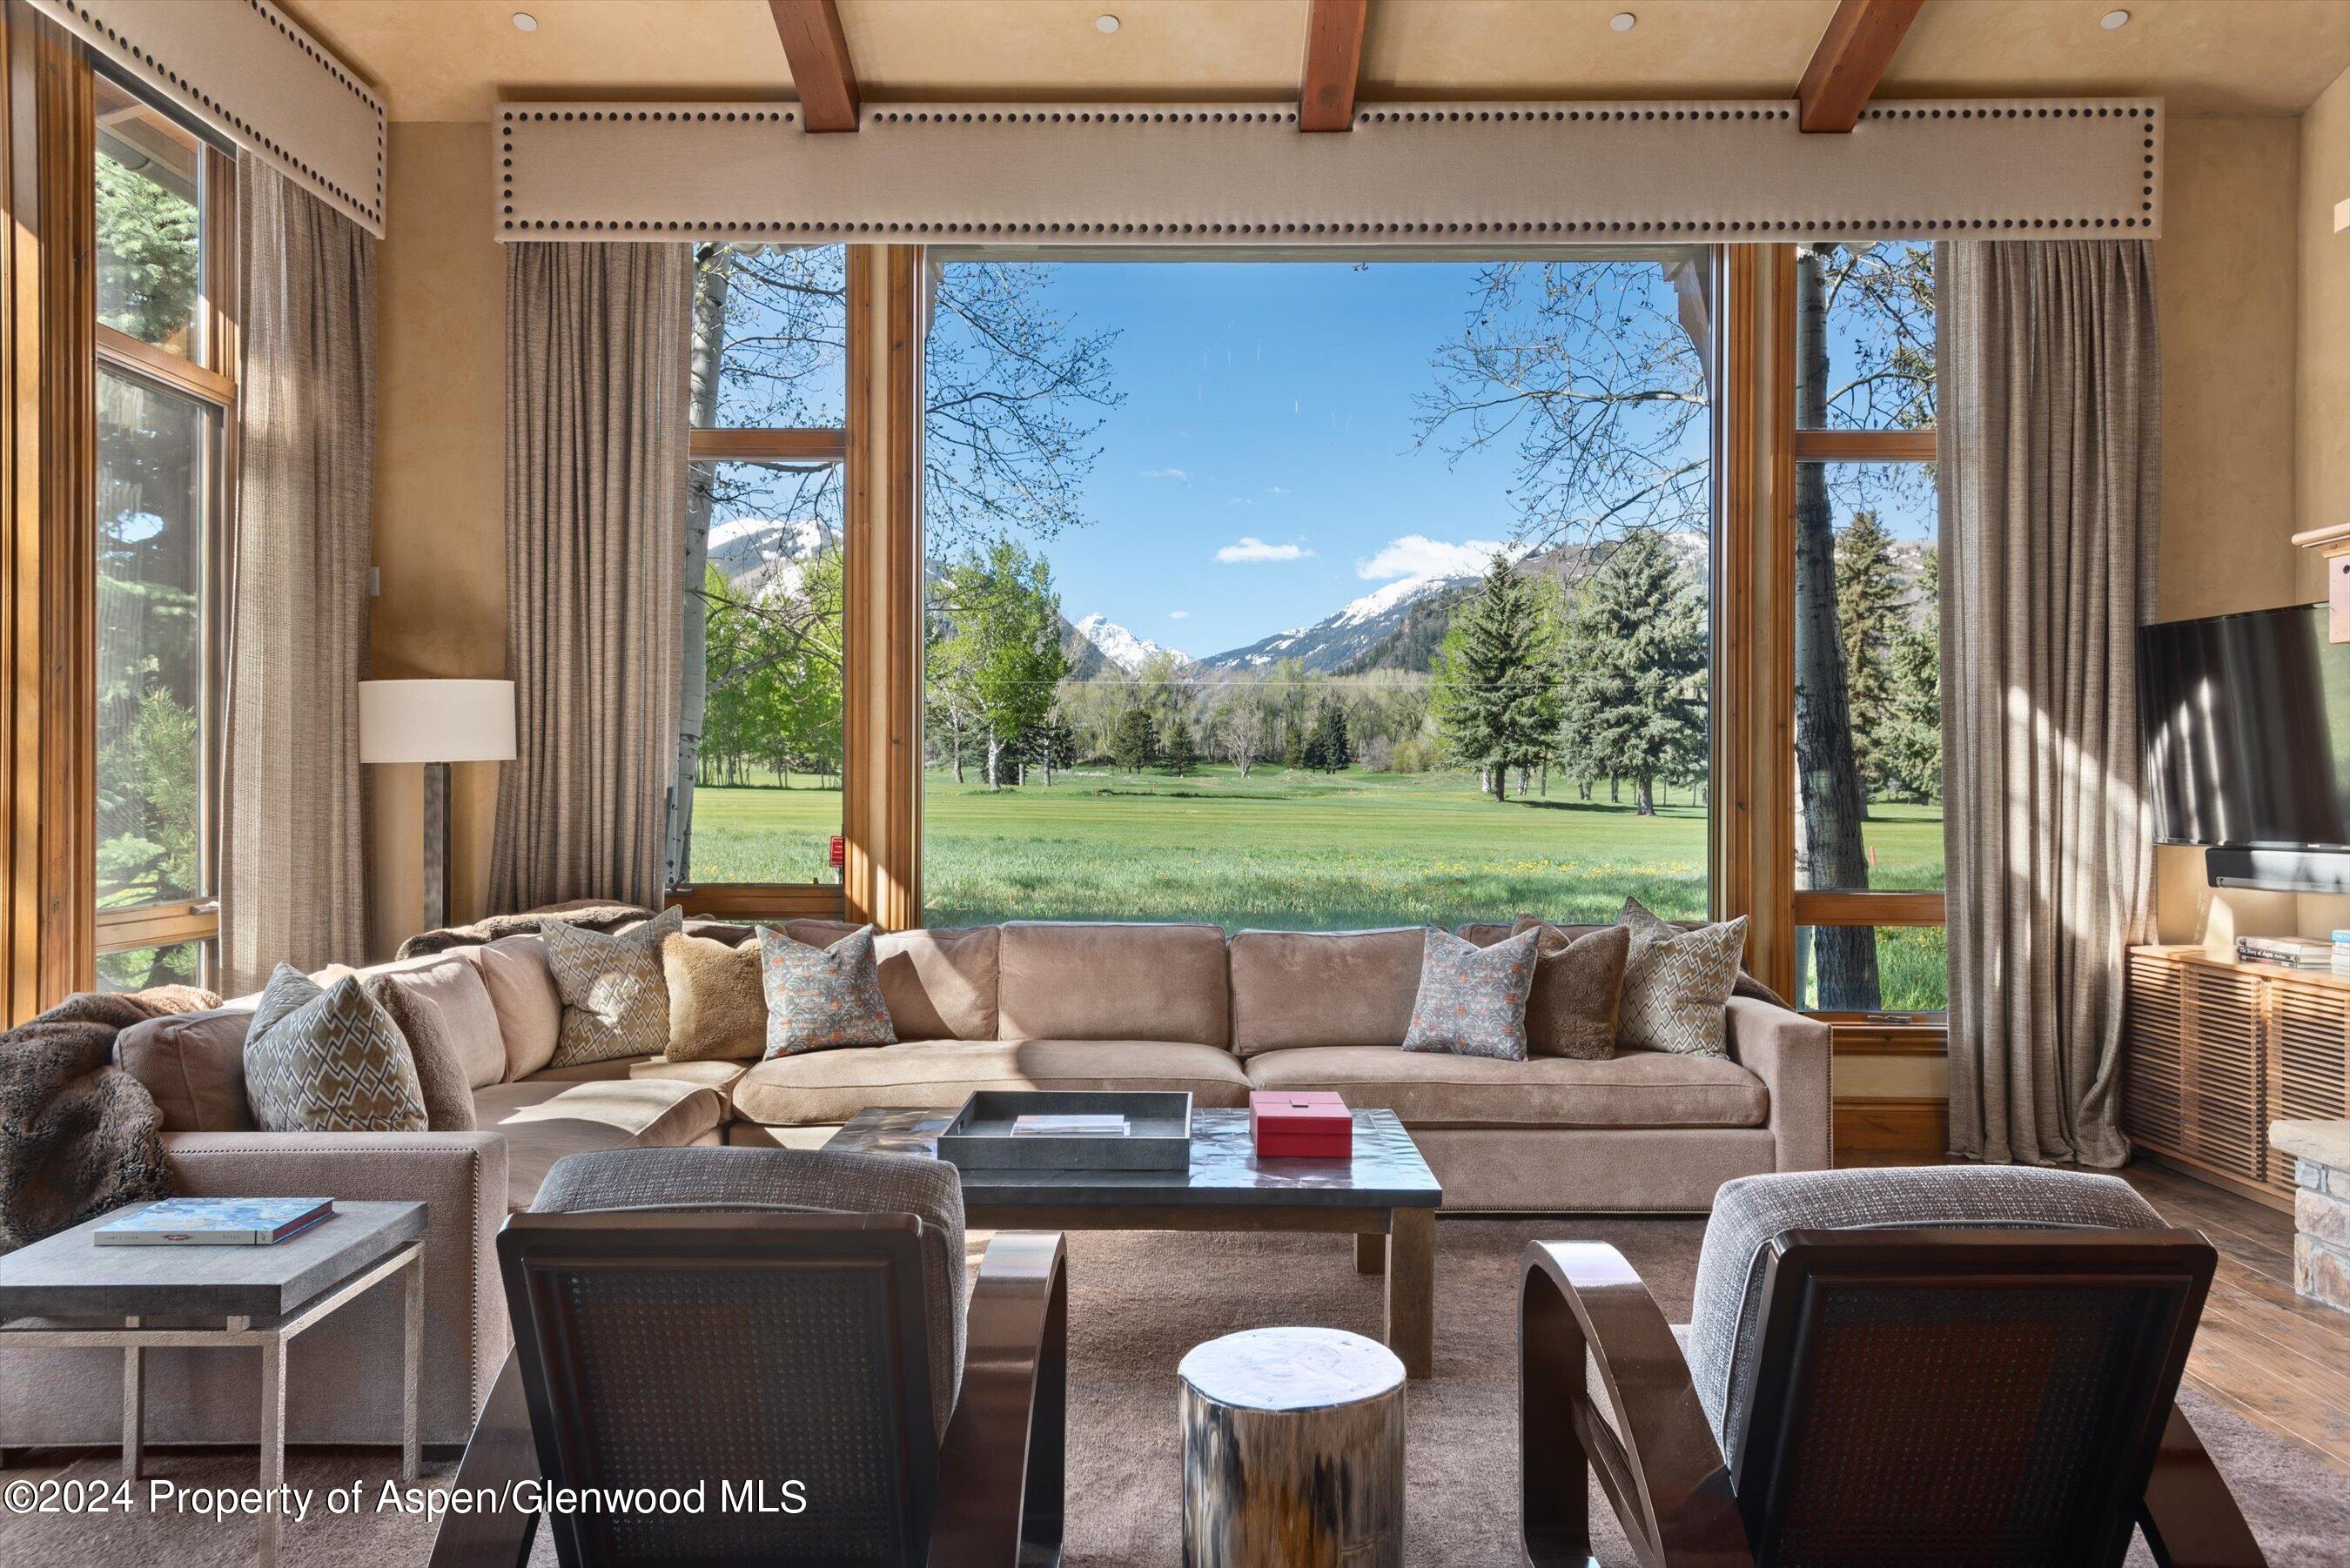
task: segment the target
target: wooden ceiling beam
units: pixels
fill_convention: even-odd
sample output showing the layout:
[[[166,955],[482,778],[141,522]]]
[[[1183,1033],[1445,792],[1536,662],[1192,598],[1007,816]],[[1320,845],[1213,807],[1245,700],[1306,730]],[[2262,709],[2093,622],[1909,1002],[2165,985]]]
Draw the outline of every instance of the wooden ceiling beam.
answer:
[[[1848,133],[1857,122],[1924,0],[1841,0],[1802,78],[1798,90],[1801,130],[1809,133]]]
[[[772,16],[784,48],[799,100],[805,130],[811,132],[855,131],[858,129],[859,92],[835,0],[768,0]]]
[[[1351,130],[1368,0],[1312,0],[1302,74],[1298,126],[1301,131],[1344,131]]]

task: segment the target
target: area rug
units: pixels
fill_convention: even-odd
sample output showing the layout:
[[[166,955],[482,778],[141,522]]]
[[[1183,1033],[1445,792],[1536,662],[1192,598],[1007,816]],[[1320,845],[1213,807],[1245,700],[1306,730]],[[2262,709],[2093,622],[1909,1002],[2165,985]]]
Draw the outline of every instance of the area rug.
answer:
[[[1070,1236],[1072,1376],[1067,1560],[1073,1568],[1142,1568],[1180,1563],[1175,1366],[1190,1345],[1239,1328],[1305,1323],[1378,1332],[1382,1281],[1355,1273],[1348,1237],[1092,1234]],[[1412,1564],[1475,1565],[1518,1563],[1514,1316],[1520,1253],[1529,1239],[1607,1241],[1627,1253],[1676,1319],[1686,1317],[1700,1227],[1695,1220],[1445,1221],[1439,1225],[1436,1377],[1409,1391],[1408,1521]],[[2185,1404],[2274,1563],[2350,1565],[2350,1476],[2189,1392]],[[231,1565],[251,1561],[248,1526],[133,1516],[0,1517],[0,1563]],[[287,1561],[296,1565],[422,1564],[433,1529],[423,1517],[370,1514],[297,1522],[287,1531]],[[363,1481],[371,1494],[394,1469],[378,1450],[307,1450],[288,1465],[291,1484],[318,1489]],[[209,1451],[155,1455],[155,1470],[188,1485],[252,1485],[252,1455]],[[102,1456],[8,1470],[5,1480],[41,1476],[110,1478],[115,1466]],[[1595,1544],[1603,1563],[1632,1561],[1606,1506],[1594,1491]],[[536,1561],[555,1561],[543,1538]]]

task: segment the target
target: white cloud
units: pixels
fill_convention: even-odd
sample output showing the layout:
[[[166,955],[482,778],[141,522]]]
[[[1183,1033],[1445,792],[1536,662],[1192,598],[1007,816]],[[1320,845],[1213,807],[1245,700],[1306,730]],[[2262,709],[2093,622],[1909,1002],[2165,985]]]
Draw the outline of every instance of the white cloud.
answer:
[[[1495,552],[1518,553],[1498,541],[1470,540],[1454,543],[1436,540],[1416,533],[1396,538],[1368,558],[1357,560],[1357,576],[1374,581],[1409,577],[1468,576],[1484,572]]]
[[[1187,609],[1176,609],[1169,612],[1169,618],[1174,620],[1180,620],[1188,618],[1191,612]]]
[[[1270,544],[1254,536],[1243,536],[1239,541],[1217,549],[1214,557],[1217,561],[1228,564],[1295,561],[1314,555],[1315,551],[1295,544]]]
[[[1188,484],[1190,477],[1186,470],[1174,467],[1167,467],[1141,472],[1140,477],[1147,480],[1164,480]]]
[[[1267,486],[1267,493],[1276,495],[1286,495],[1292,493],[1290,487],[1280,485]]]

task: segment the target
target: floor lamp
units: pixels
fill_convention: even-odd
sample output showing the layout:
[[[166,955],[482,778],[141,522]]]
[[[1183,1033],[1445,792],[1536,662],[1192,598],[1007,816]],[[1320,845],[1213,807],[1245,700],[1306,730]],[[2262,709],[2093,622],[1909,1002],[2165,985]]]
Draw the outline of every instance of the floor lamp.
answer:
[[[437,929],[447,924],[447,820],[450,763],[506,761],[515,757],[515,686],[512,681],[479,680],[365,680],[359,684],[360,759],[365,763],[421,763],[424,765],[422,929]]]

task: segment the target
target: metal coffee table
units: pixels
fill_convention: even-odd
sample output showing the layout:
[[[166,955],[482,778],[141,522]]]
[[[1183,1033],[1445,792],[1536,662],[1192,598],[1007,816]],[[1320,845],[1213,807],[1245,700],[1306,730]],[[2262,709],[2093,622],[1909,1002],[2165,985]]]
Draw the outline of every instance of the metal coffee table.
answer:
[[[1434,1216],[1443,1190],[1408,1133],[1391,1111],[1356,1110],[1352,1160],[1258,1159],[1253,1153],[1246,1110],[1194,1111],[1190,1168],[1179,1171],[963,1171],[962,1184],[968,1224],[987,1229],[1320,1232],[1354,1234],[1359,1272],[1387,1273],[1386,1340],[1413,1378],[1430,1377],[1432,1370]],[[829,1149],[935,1155],[935,1138],[951,1113],[879,1108],[862,1111],[826,1144]]]

